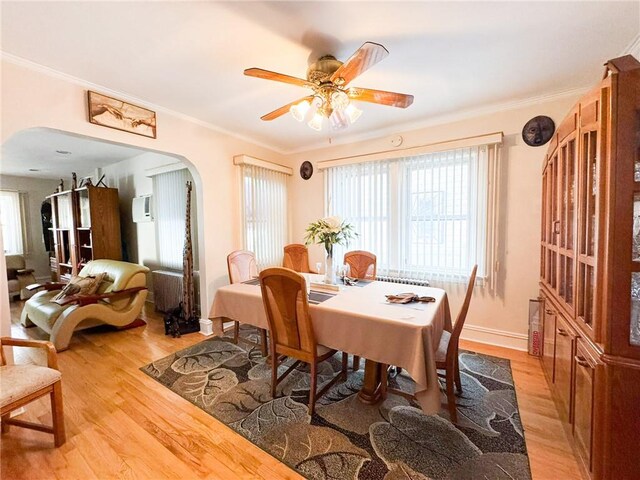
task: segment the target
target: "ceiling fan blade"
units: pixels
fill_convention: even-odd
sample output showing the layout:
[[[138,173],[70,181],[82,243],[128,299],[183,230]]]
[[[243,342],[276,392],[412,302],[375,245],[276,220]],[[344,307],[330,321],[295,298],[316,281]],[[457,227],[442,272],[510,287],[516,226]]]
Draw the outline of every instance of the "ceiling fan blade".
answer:
[[[346,90],[350,98],[354,100],[380,104],[401,108],[407,108],[412,104],[414,99],[413,95],[370,89],[356,87],[352,87]]]
[[[311,102],[314,96],[312,95],[297,100],[281,107],[261,117],[261,120],[266,121],[270,121],[275,119],[287,113],[293,105],[300,103],[305,100]]]
[[[295,77],[266,70],[258,68],[250,68],[243,71],[245,75],[259,78],[281,82],[295,85],[300,86],[312,88],[316,86],[316,85],[306,80]]]
[[[351,57],[332,74],[331,81],[336,82],[336,79],[340,78],[344,79],[341,85],[345,85],[383,59],[389,54],[385,47],[379,44],[371,42],[365,42]]]

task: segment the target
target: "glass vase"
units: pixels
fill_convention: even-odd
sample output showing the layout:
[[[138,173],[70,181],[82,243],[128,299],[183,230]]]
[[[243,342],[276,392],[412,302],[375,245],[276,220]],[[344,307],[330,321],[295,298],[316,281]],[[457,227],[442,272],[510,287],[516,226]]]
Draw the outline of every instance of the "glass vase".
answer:
[[[333,260],[332,249],[331,251],[327,251],[325,267],[324,283],[329,284],[335,284],[336,282],[335,272],[333,266]]]

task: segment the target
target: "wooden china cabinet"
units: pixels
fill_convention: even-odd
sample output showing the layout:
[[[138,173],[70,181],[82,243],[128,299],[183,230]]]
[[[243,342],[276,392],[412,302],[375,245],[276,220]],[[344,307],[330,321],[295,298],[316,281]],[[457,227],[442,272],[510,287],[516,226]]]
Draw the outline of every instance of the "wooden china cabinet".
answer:
[[[540,288],[545,303],[543,352],[542,363],[558,409],[586,477],[596,479],[640,479],[640,62],[629,55],[608,61],[603,79],[597,87],[583,97],[559,126],[550,144],[543,171]]]

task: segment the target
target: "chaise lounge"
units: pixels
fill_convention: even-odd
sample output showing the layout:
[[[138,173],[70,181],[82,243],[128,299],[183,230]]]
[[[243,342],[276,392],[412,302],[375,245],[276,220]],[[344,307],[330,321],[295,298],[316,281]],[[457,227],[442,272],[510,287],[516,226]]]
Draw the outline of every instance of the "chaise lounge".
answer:
[[[118,327],[123,327],[133,322],[142,310],[147,295],[146,278],[149,268],[140,265],[114,260],[95,260],[89,262],[79,273],[80,277],[88,277],[104,273],[105,275],[96,293],[85,295],[71,295],[59,304],[51,300],[64,288],[64,284],[55,283],[31,285],[29,289],[34,290],[43,289],[26,302],[21,317],[21,324],[26,327],[36,325],[50,334],[50,340],[59,351],[67,349],[74,331],[89,328],[103,323]]]

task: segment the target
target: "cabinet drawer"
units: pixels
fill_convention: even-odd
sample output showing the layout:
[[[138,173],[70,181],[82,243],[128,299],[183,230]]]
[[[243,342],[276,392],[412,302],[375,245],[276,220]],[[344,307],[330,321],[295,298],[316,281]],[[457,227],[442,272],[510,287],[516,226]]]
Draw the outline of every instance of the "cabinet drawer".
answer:
[[[590,349],[583,339],[577,339],[576,355],[574,357],[574,420],[573,431],[574,441],[578,451],[587,471],[592,472],[593,430],[593,421],[594,389],[596,370],[598,365],[597,356],[591,353]]]
[[[555,343],[554,389],[560,405],[560,417],[563,422],[571,423],[572,418],[572,376],[575,352],[576,336],[572,329],[562,315],[556,316]]]

